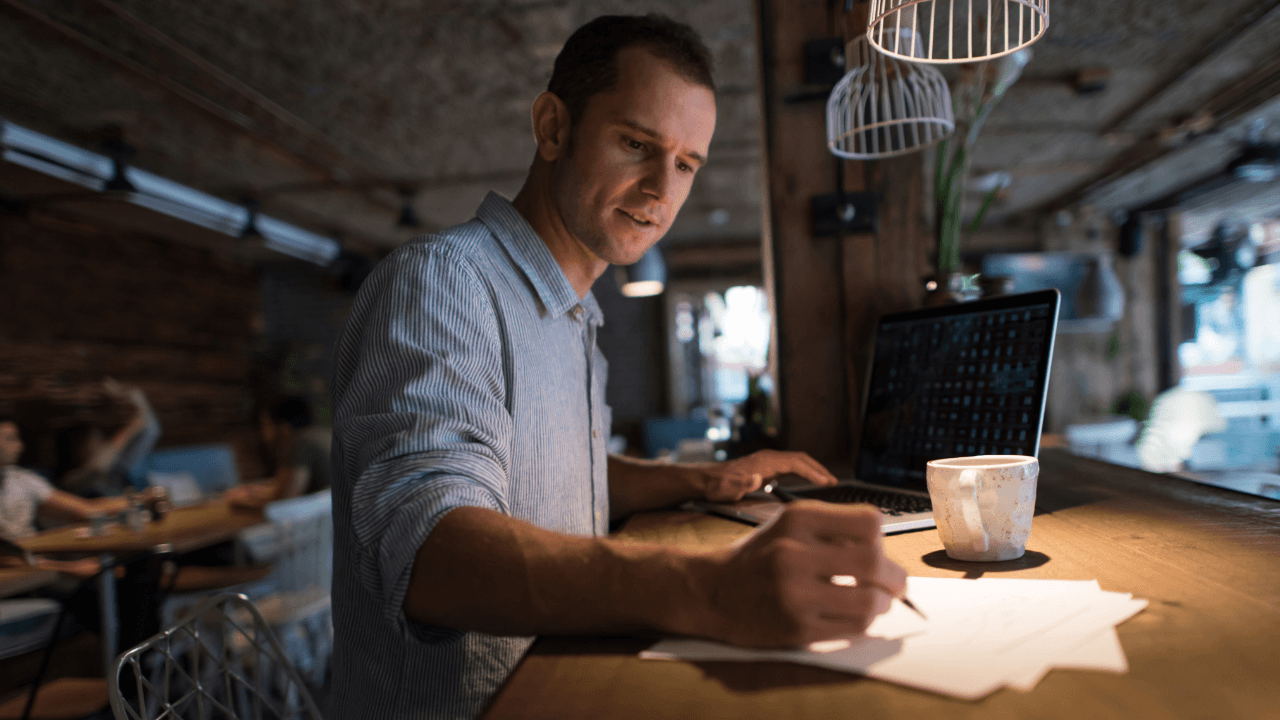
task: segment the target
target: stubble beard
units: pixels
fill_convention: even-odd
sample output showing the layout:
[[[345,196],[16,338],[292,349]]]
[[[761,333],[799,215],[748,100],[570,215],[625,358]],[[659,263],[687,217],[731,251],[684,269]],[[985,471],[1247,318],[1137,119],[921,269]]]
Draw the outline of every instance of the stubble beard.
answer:
[[[619,244],[605,234],[603,227],[595,227],[590,217],[583,217],[581,211],[583,207],[581,186],[571,150],[563,159],[554,164],[551,174],[551,189],[552,201],[566,230],[589,251],[598,258],[610,264],[630,264],[639,260],[621,257],[615,252]]]

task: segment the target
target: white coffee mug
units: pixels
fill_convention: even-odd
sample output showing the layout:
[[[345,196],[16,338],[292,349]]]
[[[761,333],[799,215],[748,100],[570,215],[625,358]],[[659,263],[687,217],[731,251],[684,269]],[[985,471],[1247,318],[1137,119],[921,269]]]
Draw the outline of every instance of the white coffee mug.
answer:
[[[1039,466],[1036,457],[1016,455],[984,455],[934,460],[927,463],[927,482],[937,527],[948,557],[968,561],[999,561],[1016,559],[1024,554],[1034,511]]]

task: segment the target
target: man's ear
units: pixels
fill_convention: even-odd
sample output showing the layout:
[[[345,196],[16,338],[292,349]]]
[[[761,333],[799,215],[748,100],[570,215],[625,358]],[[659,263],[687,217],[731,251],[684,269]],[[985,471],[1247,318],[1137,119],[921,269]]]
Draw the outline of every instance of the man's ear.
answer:
[[[533,128],[539,156],[545,161],[552,162],[567,154],[571,122],[567,105],[553,92],[545,91],[535,99],[532,111]]]

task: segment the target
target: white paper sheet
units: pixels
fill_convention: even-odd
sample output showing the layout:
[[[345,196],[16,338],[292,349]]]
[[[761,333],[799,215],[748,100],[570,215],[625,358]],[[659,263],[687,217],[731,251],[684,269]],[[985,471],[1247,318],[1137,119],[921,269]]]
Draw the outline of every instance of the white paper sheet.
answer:
[[[1095,581],[981,579],[977,581],[943,578],[908,578],[907,594],[927,617],[927,621],[898,602],[871,625],[866,634],[794,650],[750,650],[697,639],[666,640],[640,654],[645,658],[697,661],[787,661],[867,675],[918,688],[969,699],[979,698],[1005,685],[1029,691],[1053,666],[1123,672],[1128,668],[1113,627],[1145,607],[1146,600],[1134,600],[1127,594],[1102,592]]]

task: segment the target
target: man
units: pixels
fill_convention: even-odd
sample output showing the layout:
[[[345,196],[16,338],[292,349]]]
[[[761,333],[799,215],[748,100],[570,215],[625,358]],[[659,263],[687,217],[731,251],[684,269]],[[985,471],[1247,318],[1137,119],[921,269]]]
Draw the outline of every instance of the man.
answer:
[[[308,400],[299,396],[283,396],[273,400],[259,414],[260,436],[269,458],[270,465],[274,468],[270,483],[240,485],[227,490],[226,499],[236,504],[260,506],[272,501],[322,491],[331,486],[330,462],[331,446],[331,432],[325,428],[312,426],[312,412]]]
[[[12,418],[0,417],[0,538],[15,540],[34,534],[36,530],[34,523],[37,513],[42,512],[77,519],[88,519],[95,516],[121,512],[128,506],[128,499],[121,497],[86,499],[54,488],[48,481],[31,471],[17,466],[24,447],[17,424]],[[91,575],[98,567],[98,560],[63,562],[40,558],[36,561],[41,567],[83,576]],[[3,564],[14,564],[8,560]]]
[[[871,509],[796,503],[768,528],[729,549],[703,553],[606,538],[609,520],[697,497],[734,501],[772,475],[794,471],[821,485],[835,480],[803,453],[764,452],[721,464],[671,466],[606,456],[610,417],[604,401],[605,363],[594,343],[601,314],[589,288],[610,264],[633,263],[667,231],[707,156],[716,116],[709,53],[692,30],[660,16],[598,18],[575,32],[558,56],[549,89],[535,100],[532,115],[537,151],[526,182],[513,202],[490,193],[471,222],[402,246],[364,284],[338,346],[335,379],[334,718],[468,718],[478,714],[537,634],[641,630],[703,636],[749,646],[788,646],[860,631],[902,591],[906,575],[882,553],[878,515]],[[857,587],[837,587],[830,578],[854,575]]]

